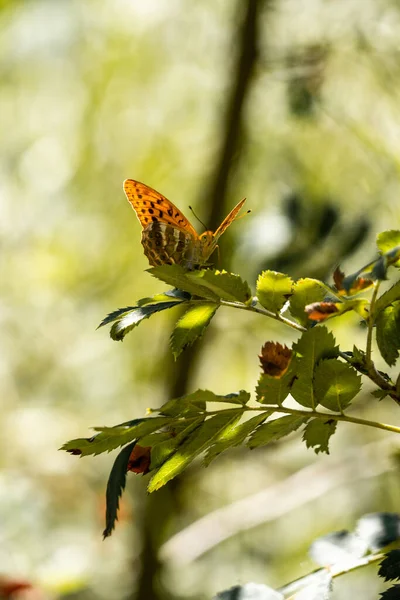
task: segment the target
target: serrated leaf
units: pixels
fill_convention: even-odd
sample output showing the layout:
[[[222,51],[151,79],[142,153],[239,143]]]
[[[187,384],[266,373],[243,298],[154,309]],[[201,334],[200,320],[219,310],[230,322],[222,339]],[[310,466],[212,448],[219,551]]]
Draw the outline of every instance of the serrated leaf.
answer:
[[[155,491],[182,472],[193,460],[203,452],[223,434],[224,430],[242,414],[241,409],[229,409],[221,412],[205,421],[161,467],[152,478],[148,487],[149,492]]]
[[[396,549],[387,553],[385,557],[380,564],[378,575],[386,581],[392,581],[400,578],[400,549]]]
[[[179,398],[170,400],[157,410],[164,415],[174,417],[191,416],[206,411],[206,402],[213,402],[233,404],[242,406],[246,405],[250,398],[250,393],[244,390],[224,395],[218,395],[209,390],[204,390],[200,389],[192,393],[185,395]]]
[[[294,369],[290,368],[281,378],[276,378],[265,374],[261,374],[256,389],[257,401],[262,404],[280,406],[289,394],[295,373]]]
[[[341,412],[350,404],[352,399],[357,395],[361,388],[361,376],[350,364],[342,362],[336,359],[324,359],[315,367],[314,382],[314,389],[317,402],[326,408],[333,411]]]
[[[118,309],[107,315],[103,320],[98,327],[99,328],[117,320],[119,320],[125,316],[141,307],[149,305],[156,305],[158,304],[175,302],[177,305],[190,299],[190,294],[177,289],[173,290],[169,290],[165,293],[157,294],[153,296],[140,299],[136,305]]]
[[[178,289],[189,293],[192,295],[214,301],[218,301],[218,296],[208,288],[187,276],[189,272],[185,270],[182,266],[173,264],[175,265],[163,265],[152,267],[147,270],[151,275],[172,286]]]
[[[309,417],[304,417],[296,415],[290,415],[278,418],[259,426],[251,437],[248,443],[247,442],[248,447],[253,448],[267,444],[278,440],[295,431],[309,419]]]
[[[388,396],[389,395],[389,391],[387,390],[377,389],[370,392],[372,396],[373,396],[379,400],[381,400]]]
[[[293,345],[293,350],[296,354],[296,370],[297,376],[291,388],[291,394],[298,403],[306,407],[314,409],[318,403],[314,393],[313,380],[315,365],[323,358],[334,357],[338,355],[338,351],[333,334],[327,330],[325,326],[319,326],[307,331],[303,333],[297,343]]]
[[[170,343],[175,360],[184,349],[193,344],[195,340],[201,337],[218,308],[220,304],[203,302],[199,302],[194,305],[190,306],[184,314],[178,321],[171,336]]]
[[[164,417],[153,417],[145,419],[138,419],[134,425],[121,426],[98,428],[94,428],[101,432],[90,438],[84,438],[72,440],[63,445],[61,449],[71,453],[82,456],[97,455],[104,452],[109,452],[132,441],[159,429],[171,424],[172,420]]]
[[[251,583],[247,583],[243,585],[237,585],[227,590],[218,593],[212,600],[284,600],[284,596],[282,594],[267,586],[262,584]]]
[[[400,246],[400,231],[396,230],[390,230],[388,231],[382,232],[378,234],[376,242],[377,244],[378,250],[384,254],[390,252]],[[400,262],[396,262],[396,266],[399,266]]]
[[[400,344],[400,302],[395,302],[393,305],[386,308],[379,313],[376,320],[376,341],[381,354],[384,359],[389,366],[393,366],[396,362],[399,356]]]
[[[259,276],[257,282],[257,287],[256,291],[258,300],[261,305],[268,310],[274,313],[279,313],[292,292],[293,282],[290,277],[284,274],[268,270],[262,272]]]
[[[293,293],[290,299],[290,312],[294,318],[295,318],[304,326],[309,327],[313,324],[309,319],[305,311],[306,306],[316,302],[322,302],[328,293],[327,287],[319,281],[311,278],[305,278],[297,281],[293,287]]]
[[[248,303],[252,296],[251,291],[247,282],[242,280],[239,275],[222,271],[208,269],[206,270],[187,272],[186,276],[188,279],[205,287],[215,294],[220,299],[231,302],[235,302]]]
[[[159,444],[152,445],[151,454],[151,470],[158,469],[183,443],[203,422],[206,416],[201,416],[186,421],[186,427],[183,429],[176,435],[160,442]]]
[[[156,304],[160,302],[167,302],[175,299],[177,303],[184,301],[188,301],[191,299],[191,295],[189,293],[175,288],[162,293],[157,294],[150,297],[142,298],[137,302],[138,306],[145,306],[151,304]]]
[[[395,584],[395,585],[389,588],[380,594],[380,596],[381,600],[399,600],[400,596],[400,584]]]
[[[272,413],[272,411],[267,411],[253,417],[242,423],[236,424],[234,423],[226,429],[220,439],[209,448],[203,462],[205,466],[208,466],[211,462],[213,460],[222,453],[227,450],[243,443],[248,436],[254,431],[256,427],[265,421]]]
[[[303,441],[305,441],[307,448],[313,448],[316,454],[323,452],[329,455],[329,442],[330,438],[335,432],[338,423],[335,420],[331,419],[324,420],[316,418],[308,422],[303,433]]]
[[[146,306],[139,307],[135,307],[127,312],[123,312],[119,316],[112,319],[114,322],[110,330],[110,337],[116,341],[122,341],[126,335],[128,333],[142,321],[147,318],[158,312],[172,308],[182,303],[178,301],[170,301],[166,302],[161,302],[157,304],[150,304]],[[109,322],[110,316],[101,323],[101,326]],[[114,315],[119,311],[115,311]]]
[[[200,412],[204,412],[206,408],[206,402],[208,399],[210,394],[214,395],[213,393],[207,390],[201,390],[201,389],[189,394],[187,394],[178,398],[170,400],[163,405],[158,410],[159,413],[170,417],[194,416]]]
[[[398,281],[389,289],[380,296],[375,303],[375,307],[374,311],[376,315],[383,310],[395,302],[400,300],[400,281]]]
[[[122,494],[126,484],[127,468],[131,453],[134,448],[136,443],[132,442],[121,451],[115,460],[108,479],[106,494],[106,526],[103,532],[103,538],[109,537],[114,529],[119,507],[119,499]]]

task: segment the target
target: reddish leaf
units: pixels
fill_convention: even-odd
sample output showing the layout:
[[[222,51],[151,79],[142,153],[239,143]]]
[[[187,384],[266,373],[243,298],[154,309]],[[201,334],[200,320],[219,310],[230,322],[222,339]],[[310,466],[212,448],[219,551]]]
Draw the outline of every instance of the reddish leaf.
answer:
[[[289,366],[292,356],[292,350],[285,345],[281,345],[280,343],[270,342],[266,342],[262,348],[261,353],[259,356],[262,370],[265,374],[278,379],[282,377],[286,372]]]
[[[340,303],[326,302],[316,302],[306,306],[305,311],[307,314],[309,319],[320,322],[326,319],[339,312]]]
[[[355,295],[366,289],[367,289],[374,285],[372,280],[367,278],[358,277],[351,282],[350,288],[344,285],[345,275],[338,266],[333,273],[333,278],[335,285],[337,291],[339,296],[350,296]]]
[[[136,444],[131,453],[128,462],[127,471],[131,471],[138,474],[145,474],[149,472],[151,459],[150,453],[151,451],[151,447],[142,447]]]

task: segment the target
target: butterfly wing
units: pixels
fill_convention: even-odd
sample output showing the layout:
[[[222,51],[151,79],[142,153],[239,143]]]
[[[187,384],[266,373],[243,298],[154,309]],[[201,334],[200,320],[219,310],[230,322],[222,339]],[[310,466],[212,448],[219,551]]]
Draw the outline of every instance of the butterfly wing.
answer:
[[[144,230],[150,223],[164,223],[185,232],[196,239],[198,237],[197,233],[193,227],[183,214],[176,206],[160,193],[148,186],[135,180],[127,179],[123,185],[126,196],[135,212]]]
[[[236,218],[241,209],[245,203],[246,199],[244,198],[234,207],[223,221],[214,234],[214,240],[217,242],[219,238],[226,230],[232,223]]]
[[[162,222],[152,222],[142,230],[142,242],[144,253],[148,259],[151,266],[167,264],[179,264],[192,269],[194,265],[194,254],[196,246],[193,242],[193,236],[181,229]]]

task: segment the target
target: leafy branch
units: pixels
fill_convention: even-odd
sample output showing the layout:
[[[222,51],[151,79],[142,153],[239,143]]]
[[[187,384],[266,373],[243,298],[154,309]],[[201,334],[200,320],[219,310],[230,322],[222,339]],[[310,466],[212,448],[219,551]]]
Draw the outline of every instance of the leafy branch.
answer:
[[[219,309],[224,307],[242,310],[275,320],[299,333],[299,337],[290,348],[272,340],[264,343],[260,354],[261,372],[253,398],[245,390],[224,396],[203,389],[172,400],[151,411],[152,415],[110,427],[97,427],[94,437],[71,440],[62,448],[74,455],[87,456],[122,448],[114,464],[107,487],[107,514],[105,536],[110,535],[117,519],[119,498],[125,486],[127,472],[150,474],[149,491],[155,491],[182,472],[202,454],[205,466],[228,449],[244,444],[250,449],[272,443],[298,430],[302,430],[302,440],[317,453],[329,453],[329,443],[339,424],[344,422],[400,434],[400,427],[358,417],[348,411],[361,389],[362,377],[367,377],[378,386],[371,394],[380,400],[387,395],[400,405],[400,375],[395,384],[388,374],[378,370],[372,358],[374,331],[379,352],[389,366],[395,365],[400,350],[400,280],[379,296],[381,281],[387,278],[388,268],[400,266],[400,232],[389,231],[378,236],[379,257],[347,277],[338,268],[333,275],[333,286],[309,277],[294,282],[288,275],[267,270],[259,275],[253,294],[248,283],[236,274],[210,269],[189,271],[177,264],[152,267],[149,273],[173,289],[138,301],[135,305],[113,311],[102,322],[100,326],[111,324],[110,336],[115,340],[121,340],[144,320],[159,312],[180,306],[185,309],[176,323],[169,341],[175,358],[203,335]],[[351,352],[340,349],[326,325],[330,319],[339,317],[347,312],[352,312],[367,325],[365,351],[354,346]],[[371,299],[360,295],[370,290]],[[293,399],[300,407],[293,407]],[[285,403],[290,395],[291,404]]]

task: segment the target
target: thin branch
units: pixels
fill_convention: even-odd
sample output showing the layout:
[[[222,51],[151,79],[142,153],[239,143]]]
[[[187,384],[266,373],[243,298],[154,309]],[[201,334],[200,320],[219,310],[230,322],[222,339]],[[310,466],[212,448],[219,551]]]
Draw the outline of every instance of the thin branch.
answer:
[[[312,410],[305,410],[288,408],[281,406],[268,406],[268,409],[263,407],[253,407],[245,406],[240,408],[244,411],[254,411],[261,412],[273,409],[274,413],[280,413],[292,415],[297,415],[312,418],[316,418],[324,421],[331,420],[346,422],[384,430],[400,434],[400,428],[392,425],[379,422],[372,421],[350,416],[343,413],[329,413]],[[207,411],[206,415],[220,414],[222,410],[216,410],[214,411]]]
[[[247,305],[245,304],[220,300],[221,305],[260,314],[281,322],[286,325],[301,332],[305,332],[306,328],[297,323],[286,318],[279,314],[274,313],[268,310],[258,306]]]

